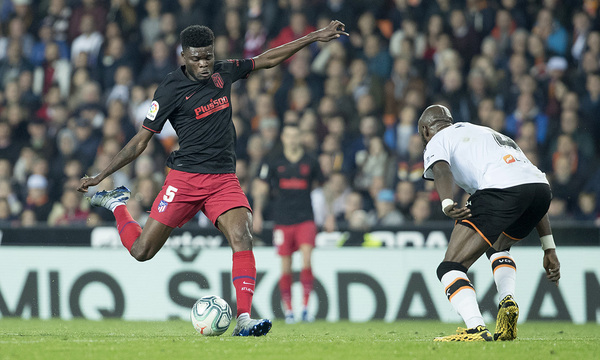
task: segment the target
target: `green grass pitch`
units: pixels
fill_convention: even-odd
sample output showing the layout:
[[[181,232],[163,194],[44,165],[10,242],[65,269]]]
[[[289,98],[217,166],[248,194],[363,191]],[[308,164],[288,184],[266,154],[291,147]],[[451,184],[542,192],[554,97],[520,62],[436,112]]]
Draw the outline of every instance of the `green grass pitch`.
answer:
[[[280,321],[275,321],[270,334],[259,338],[245,338],[231,337],[231,327],[225,335],[217,337],[203,337],[196,333],[189,321],[148,322],[132,322],[117,320],[94,321],[82,320],[26,320],[11,318],[0,318],[0,359],[243,359],[328,359],[381,359],[493,359],[502,357],[508,359],[598,359],[600,351],[600,325],[594,324],[578,325],[551,322],[539,323],[524,323],[518,327],[518,339],[512,342],[478,343],[433,343],[433,337],[452,333],[458,325],[435,322],[416,321],[351,323],[347,322],[330,323],[319,321],[314,323],[287,325]]]

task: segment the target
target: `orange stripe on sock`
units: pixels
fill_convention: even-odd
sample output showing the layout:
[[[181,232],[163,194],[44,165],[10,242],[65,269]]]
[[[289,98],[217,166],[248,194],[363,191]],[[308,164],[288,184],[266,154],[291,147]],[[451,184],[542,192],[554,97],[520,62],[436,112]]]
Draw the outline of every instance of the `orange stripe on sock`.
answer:
[[[474,289],[472,287],[468,286],[465,286],[461,287],[454,292],[454,293],[450,295],[449,300],[450,302],[454,296],[462,290],[465,289],[470,289],[474,291]]]
[[[474,230],[476,230],[485,241],[491,246],[492,246],[492,244],[484,235],[473,223],[467,220],[462,220],[462,221],[467,223],[471,225],[472,226]]]
[[[500,265],[495,268],[494,268],[493,272],[495,275],[495,271],[500,268],[503,267],[509,267],[516,271],[516,267],[513,266],[508,264],[502,264],[504,265]]]
[[[445,294],[449,288],[455,283],[459,280],[464,280],[468,282],[470,281],[466,278],[457,278],[444,289]]]
[[[501,234],[503,234],[509,238],[516,241],[519,241],[522,240],[511,236],[504,232]]]

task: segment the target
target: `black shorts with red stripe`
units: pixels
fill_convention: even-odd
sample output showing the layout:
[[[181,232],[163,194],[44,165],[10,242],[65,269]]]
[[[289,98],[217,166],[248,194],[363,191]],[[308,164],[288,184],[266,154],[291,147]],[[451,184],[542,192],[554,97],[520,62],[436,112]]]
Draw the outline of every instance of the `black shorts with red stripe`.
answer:
[[[467,219],[458,221],[458,223],[476,230],[491,246],[502,233],[514,240],[519,240],[527,236],[535,227],[547,212],[552,198],[550,187],[546,184],[539,183],[520,185],[504,189],[487,189],[479,190],[469,197],[467,206],[471,211],[472,216]]]

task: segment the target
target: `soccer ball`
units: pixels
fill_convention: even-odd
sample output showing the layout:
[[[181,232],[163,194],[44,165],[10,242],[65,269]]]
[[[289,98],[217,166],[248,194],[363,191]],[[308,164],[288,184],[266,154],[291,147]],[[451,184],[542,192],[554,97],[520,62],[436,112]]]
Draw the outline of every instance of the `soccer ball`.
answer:
[[[228,328],[232,319],[232,311],[228,303],[220,297],[215,295],[209,295],[201,298],[195,303],[191,310],[191,320],[194,327],[199,333],[205,336],[217,336],[223,334]]]

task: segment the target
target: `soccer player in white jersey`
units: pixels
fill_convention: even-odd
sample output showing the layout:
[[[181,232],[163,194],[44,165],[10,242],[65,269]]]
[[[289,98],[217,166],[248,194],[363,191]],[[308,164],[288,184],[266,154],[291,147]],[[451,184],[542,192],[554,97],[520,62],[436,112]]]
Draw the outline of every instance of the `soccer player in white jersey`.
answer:
[[[418,130],[426,147],[424,154],[424,179],[433,180],[442,201],[442,211],[456,221],[444,259],[437,269],[437,274],[444,287],[448,299],[466,323],[467,329],[458,328],[457,334],[436,338],[435,341],[486,341],[515,339],[518,314],[518,306],[514,299],[516,268],[515,262],[509,252],[510,247],[526,236],[535,228],[539,234],[544,252],[543,263],[548,279],[558,284],[560,277],[560,265],[556,253],[547,212],[551,199],[551,191],[545,175],[530,162],[512,139],[489,128],[468,123],[453,123],[449,109],[440,105],[432,105],[424,111],[418,122]],[[467,276],[468,268],[485,252],[490,260],[500,300],[495,332],[493,336],[486,327],[477,302],[474,288]],[[471,195],[464,207],[459,207],[453,199],[454,182]]]

